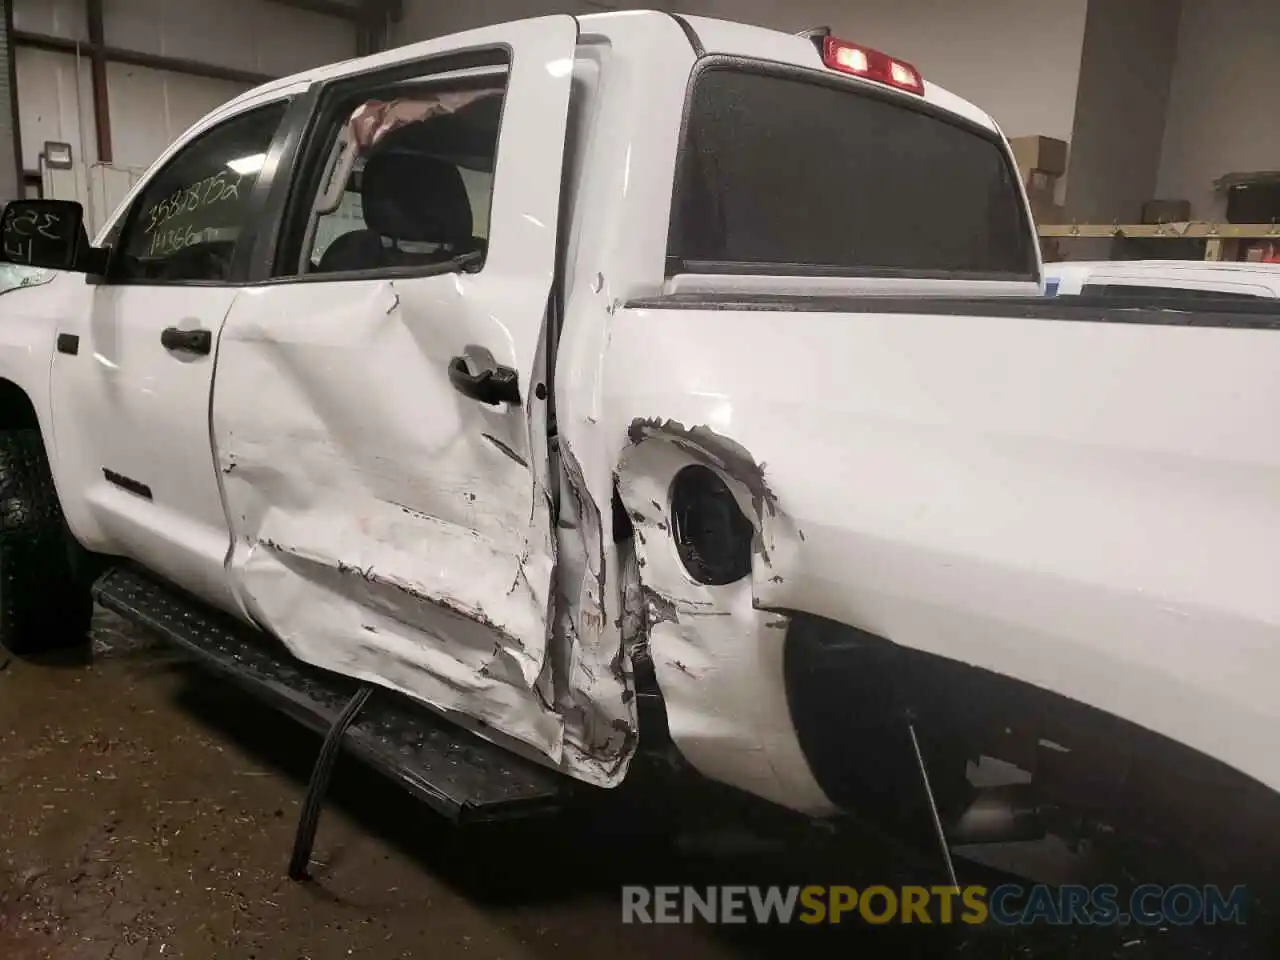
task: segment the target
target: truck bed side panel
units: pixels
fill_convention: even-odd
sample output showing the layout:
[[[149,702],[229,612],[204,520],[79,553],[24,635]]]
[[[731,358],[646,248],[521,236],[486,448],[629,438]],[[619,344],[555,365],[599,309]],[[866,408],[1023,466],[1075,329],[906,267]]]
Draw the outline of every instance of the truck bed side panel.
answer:
[[[797,610],[831,618],[909,647],[995,671],[1094,706],[1221,759],[1274,788],[1280,788],[1280,757],[1272,747],[1280,709],[1274,690],[1280,664],[1280,434],[1280,336],[1274,314],[1251,312],[1100,311],[1032,302],[874,301],[836,303],[690,302],[660,298],[633,304],[615,317],[605,374],[607,419],[619,446],[620,486],[628,507],[661,523],[662,491],[631,465],[646,447],[665,438],[675,450],[700,447],[739,485],[762,533],[747,601],[726,597],[718,608],[680,606],[689,581],[676,564],[650,563],[640,575],[651,592],[675,598],[674,623],[713,625],[681,631],[662,621],[651,632],[652,653],[669,708],[673,735],[690,757],[723,778],[734,746],[721,740],[719,719],[742,706],[715,700],[733,687],[705,681],[741,662],[771,663],[786,634],[763,620]],[[785,741],[786,711],[774,709],[763,742]],[[694,654],[703,683],[686,679]],[[738,754],[743,778],[752,756],[745,746]],[[645,546],[660,561],[670,551]]]

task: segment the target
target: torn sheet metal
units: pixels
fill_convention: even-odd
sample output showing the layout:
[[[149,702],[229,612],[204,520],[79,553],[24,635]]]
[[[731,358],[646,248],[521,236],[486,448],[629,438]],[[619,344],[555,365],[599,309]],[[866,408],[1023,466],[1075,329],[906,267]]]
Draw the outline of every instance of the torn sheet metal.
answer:
[[[668,492],[676,472],[693,462],[715,467],[758,530],[757,563],[767,564],[766,555],[786,548],[776,503],[764,480],[764,473],[743,447],[703,426],[688,428],[674,421],[636,420],[618,468],[618,490],[634,527],[639,582],[648,630],[648,648],[664,698],[671,735],[684,757],[705,775],[798,810],[815,814],[832,812],[832,805],[812,776],[794,733],[783,683],[783,653],[788,617],[754,607],[751,577],[727,586],[699,585],[687,575],[671,542]]]
[[[401,691],[502,743],[591,782],[609,784],[621,777],[634,740],[622,676],[610,661],[553,632],[554,591],[576,593],[565,579],[552,583],[556,557],[545,468],[545,451],[531,446],[529,417],[540,405],[491,407],[465,399],[448,383],[449,360],[474,342],[493,342],[490,312],[467,301],[447,277],[427,297],[421,285],[379,281],[345,284],[340,297],[323,285],[293,287],[300,303],[286,315],[256,311],[251,297],[227,324],[220,345],[214,428],[224,493],[235,536],[230,568],[247,610],[303,660]],[[598,611],[598,520],[589,539],[596,545],[581,607]],[[260,384],[272,384],[270,404],[260,403]]]
[[[592,767],[598,770],[597,782],[613,784],[623,779],[638,742],[638,733],[631,661],[620,642],[620,596],[607,571],[601,511],[588,493],[580,464],[568,444],[560,450],[562,486],[558,527],[557,612],[551,655],[557,680],[553,694],[556,708],[564,717],[566,762],[581,768]]]

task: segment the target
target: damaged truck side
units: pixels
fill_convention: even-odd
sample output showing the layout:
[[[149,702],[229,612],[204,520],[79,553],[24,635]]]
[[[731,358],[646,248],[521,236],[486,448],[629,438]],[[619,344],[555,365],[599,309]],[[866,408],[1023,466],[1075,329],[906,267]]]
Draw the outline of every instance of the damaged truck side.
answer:
[[[0,300],[0,488],[4,489],[0,640],[19,652],[85,636],[92,599],[179,642],[322,729],[362,683],[375,689],[346,743],[446,814],[479,817],[545,810],[570,787],[616,787],[639,751],[671,752],[704,776],[814,817],[854,811],[952,850],[1060,832],[1085,837],[1129,826],[1178,838],[1277,836],[1280,633],[1280,313],[1240,301],[1182,308],[1041,297],[1039,246],[1007,143],[988,115],[923,79],[911,64],[818,31],[798,37],[708,19],[642,12],[528,19],[438,39],[288,78],[248,93],[200,121],[158,160],[91,246],[76,203],[15,201],[3,215],[4,260],[61,272]]]

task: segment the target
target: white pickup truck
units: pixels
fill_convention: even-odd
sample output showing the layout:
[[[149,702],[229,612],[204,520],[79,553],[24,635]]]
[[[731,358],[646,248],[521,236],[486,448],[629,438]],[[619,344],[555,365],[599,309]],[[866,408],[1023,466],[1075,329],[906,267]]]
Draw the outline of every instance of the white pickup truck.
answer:
[[[1030,213],[1005,138],[985,112],[923,79],[910,64],[818,31],[795,36],[709,19],[642,12],[529,19],[449,36],[309,72],[249,92],[201,120],[157,161],[91,246],[75,203],[16,200],[2,216],[4,260],[60,271],[54,280],[0,297],[0,640],[20,652],[84,637],[92,599],[184,645],[322,729],[352,705],[345,745],[451,817],[511,816],[554,807],[568,792],[618,786],[639,750],[668,751],[710,778],[815,817],[857,810],[951,847],[1012,840],[1063,824],[1218,827],[1256,839],[1280,792],[1280,310],[1215,301],[1180,310],[1046,300]],[[1019,800],[1000,801],[974,778],[987,757],[1016,768]],[[1234,815],[1202,816],[1188,781]]]

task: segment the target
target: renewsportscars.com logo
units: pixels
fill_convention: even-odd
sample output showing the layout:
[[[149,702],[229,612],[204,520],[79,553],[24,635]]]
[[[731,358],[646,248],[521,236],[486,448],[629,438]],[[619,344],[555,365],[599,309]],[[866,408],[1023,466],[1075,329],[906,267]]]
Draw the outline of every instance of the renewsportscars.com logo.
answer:
[[[1103,925],[1182,926],[1246,923],[1248,891],[1241,885],[1225,891],[1215,886],[1143,884],[1124,896],[1116,885],[1084,886],[1008,885],[996,887],[903,886],[899,887],[804,886],[622,887],[623,923],[677,923],[836,924],[844,921],[874,924],[965,924],[1089,926]]]

